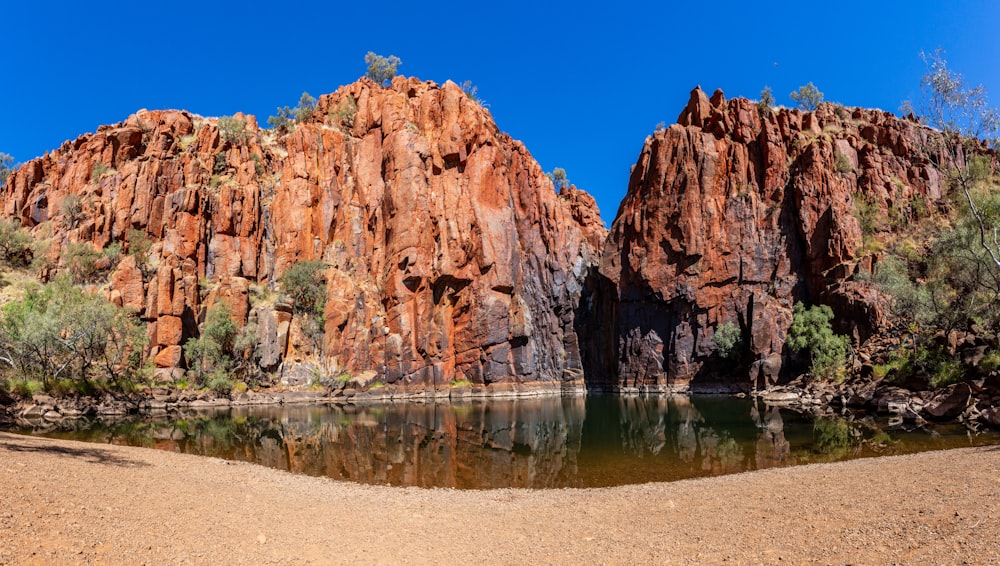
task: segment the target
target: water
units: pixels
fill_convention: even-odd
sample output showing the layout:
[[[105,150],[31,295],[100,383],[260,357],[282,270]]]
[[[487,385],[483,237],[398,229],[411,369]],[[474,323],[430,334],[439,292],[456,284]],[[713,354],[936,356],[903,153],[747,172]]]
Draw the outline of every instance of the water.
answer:
[[[1000,443],[997,433],[970,434],[962,425],[939,425],[930,430],[905,431],[873,418],[821,419],[747,400],[711,396],[642,398],[638,397],[590,396],[584,397],[485,401],[462,404],[387,404],[367,406],[283,406],[188,412],[166,418],[108,421],[101,420],[23,428],[19,432],[92,442],[140,446],[256,463],[293,472],[372,484],[470,489],[514,487],[541,488],[609,486],[717,475],[774,467],[958,447]]]

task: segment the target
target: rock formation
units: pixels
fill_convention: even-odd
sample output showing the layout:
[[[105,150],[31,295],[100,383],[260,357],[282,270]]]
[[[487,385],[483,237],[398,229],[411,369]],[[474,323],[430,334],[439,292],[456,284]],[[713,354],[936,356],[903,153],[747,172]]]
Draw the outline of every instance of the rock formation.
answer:
[[[151,350],[161,380],[179,378],[185,365],[183,343],[198,334],[207,307],[220,299],[229,303],[238,323],[256,323],[262,368],[290,377],[296,364],[309,361],[312,373],[364,375],[367,382],[406,388],[447,388],[450,382],[465,381],[503,391],[538,383],[545,386],[582,385],[582,366],[574,319],[582,287],[606,233],[592,197],[571,187],[557,193],[524,146],[498,130],[488,113],[451,82],[442,85],[397,77],[388,89],[364,79],[322,97],[309,117],[277,130],[259,130],[254,117],[237,114],[221,130],[219,122],[180,111],[140,111],[117,125],[105,126],[19,168],[1,190],[0,208],[5,216],[17,218],[39,238],[51,238],[52,271],[66,267],[58,260],[70,242],[86,242],[101,250],[118,241],[127,253],[151,241],[149,253],[126,256],[110,273],[109,297],[138,311],[149,327]],[[277,279],[298,261],[323,261],[327,295],[321,332],[306,333],[282,295]]]
[[[696,88],[677,123],[648,137],[631,174],[628,190],[604,248],[599,273],[589,281],[591,311],[577,321],[581,329],[589,328],[586,367],[592,388],[656,390],[717,389],[723,382],[743,388],[776,380],[787,357],[784,344],[794,302],[831,305],[843,332],[864,341],[881,322],[885,313],[872,286],[857,283],[853,276],[870,270],[879,257],[877,247],[866,245],[873,232],[897,230],[935,207],[942,196],[942,178],[921,148],[920,140],[931,134],[928,129],[878,110],[849,109],[826,102],[813,112],[785,109],[762,109],[747,99],[726,100],[719,90],[711,98]],[[714,331],[726,322],[739,327],[751,372],[738,375],[715,354]]]

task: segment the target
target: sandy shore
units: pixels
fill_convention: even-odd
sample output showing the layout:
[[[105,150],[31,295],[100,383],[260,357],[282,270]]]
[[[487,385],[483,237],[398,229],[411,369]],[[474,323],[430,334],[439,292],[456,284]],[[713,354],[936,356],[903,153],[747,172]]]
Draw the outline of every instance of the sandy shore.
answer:
[[[32,438],[0,433],[0,564],[576,564],[773,564],[777,563],[836,564],[1000,564],[1000,447],[966,449],[782,469],[671,483],[582,490],[525,491],[521,490],[463,491],[363,486],[295,475],[258,466],[145,449]]]

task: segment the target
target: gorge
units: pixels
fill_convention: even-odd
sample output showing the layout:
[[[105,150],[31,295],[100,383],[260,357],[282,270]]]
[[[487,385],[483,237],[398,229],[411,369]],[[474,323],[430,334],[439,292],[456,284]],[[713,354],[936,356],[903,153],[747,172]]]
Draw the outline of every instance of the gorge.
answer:
[[[252,329],[255,383],[284,387],[326,387],[334,396],[379,398],[524,395],[590,391],[653,392],[748,392],[784,384],[807,370],[786,346],[795,302],[830,306],[836,331],[849,336],[857,354],[847,372],[870,385],[874,366],[900,347],[900,322],[889,310],[890,299],[872,280],[885,246],[925,219],[945,219],[954,206],[940,156],[926,149],[942,135],[911,118],[823,102],[813,111],[768,107],[695,88],[676,123],[647,137],[633,169],[626,195],[608,231],[591,196],[573,186],[555,187],[523,145],[498,129],[489,112],[455,85],[398,77],[386,88],[365,78],[320,97],[314,108],[288,124],[261,130],[253,116],[205,118],[182,111],[140,111],[118,124],[100,128],[16,169],[0,190],[0,210],[47,244],[40,276],[44,281],[67,269],[65,250],[81,242],[99,251],[117,243],[127,252],[148,238],[149,252],[103,264],[108,278],[89,287],[137,313],[147,329],[153,382],[164,388],[185,381],[190,362],[183,346],[202,334],[211,306],[226,303],[237,326]],[[307,261],[322,262],[322,315],[302,316],[279,281],[294,265]],[[737,327],[740,345],[736,359],[720,357],[713,335],[725,324]],[[947,337],[951,354],[989,347],[997,338],[984,333]],[[987,393],[978,411],[1000,422],[1000,405]],[[997,378],[985,371],[976,387],[990,389]],[[836,394],[846,403],[855,390]]]

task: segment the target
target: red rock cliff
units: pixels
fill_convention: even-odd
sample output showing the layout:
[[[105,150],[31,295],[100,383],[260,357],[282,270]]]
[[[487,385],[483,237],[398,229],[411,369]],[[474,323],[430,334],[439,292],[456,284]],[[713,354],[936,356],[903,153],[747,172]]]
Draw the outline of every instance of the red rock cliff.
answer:
[[[739,327],[753,362],[749,373],[734,377],[741,384],[775,379],[782,365],[785,339],[794,301],[829,304],[835,311],[844,331],[863,341],[884,317],[870,288],[851,280],[857,272],[869,270],[878,256],[865,251],[857,214],[862,205],[882,224],[897,223],[902,226],[942,199],[942,180],[917,143],[930,130],[882,111],[852,109],[825,103],[809,114],[790,109],[762,110],[745,98],[726,101],[719,90],[710,99],[698,88],[677,123],[646,138],[604,250],[599,275],[592,280],[594,320],[604,321],[603,330],[588,337],[588,376],[595,387],[661,390],[711,387],[730,379],[715,353],[713,332],[727,321]]]
[[[176,376],[185,363],[181,345],[196,334],[207,304],[223,298],[232,305],[236,319],[258,323],[264,368],[275,369],[283,362],[313,360],[328,374],[371,372],[391,385],[444,386],[453,379],[510,388],[522,383],[583,383],[574,318],[584,277],[597,260],[605,232],[592,197],[571,187],[557,194],[524,146],[498,130],[488,113],[450,82],[442,85],[397,77],[388,89],[363,80],[320,98],[313,114],[284,134],[259,130],[253,116],[235,116],[245,122],[244,132],[222,136],[217,122],[180,111],[140,111],[120,124],[103,127],[21,167],[1,190],[0,207],[7,217],[17,217],[39,237],[52,236],[54,258],[68,242],[89,242],[101,249],[143,233],[154,242],[145,266],[126,257],[111,275],[110,294],[115,300],[138,309],[149,325],[153,356],[162,377]],[[305,339],[287,307],[266,298],[280,276],[296,261],[316,259],[326,263],[327,298],[322,339],[317,344]],[[64,202],[81,202],[78,214]]]

